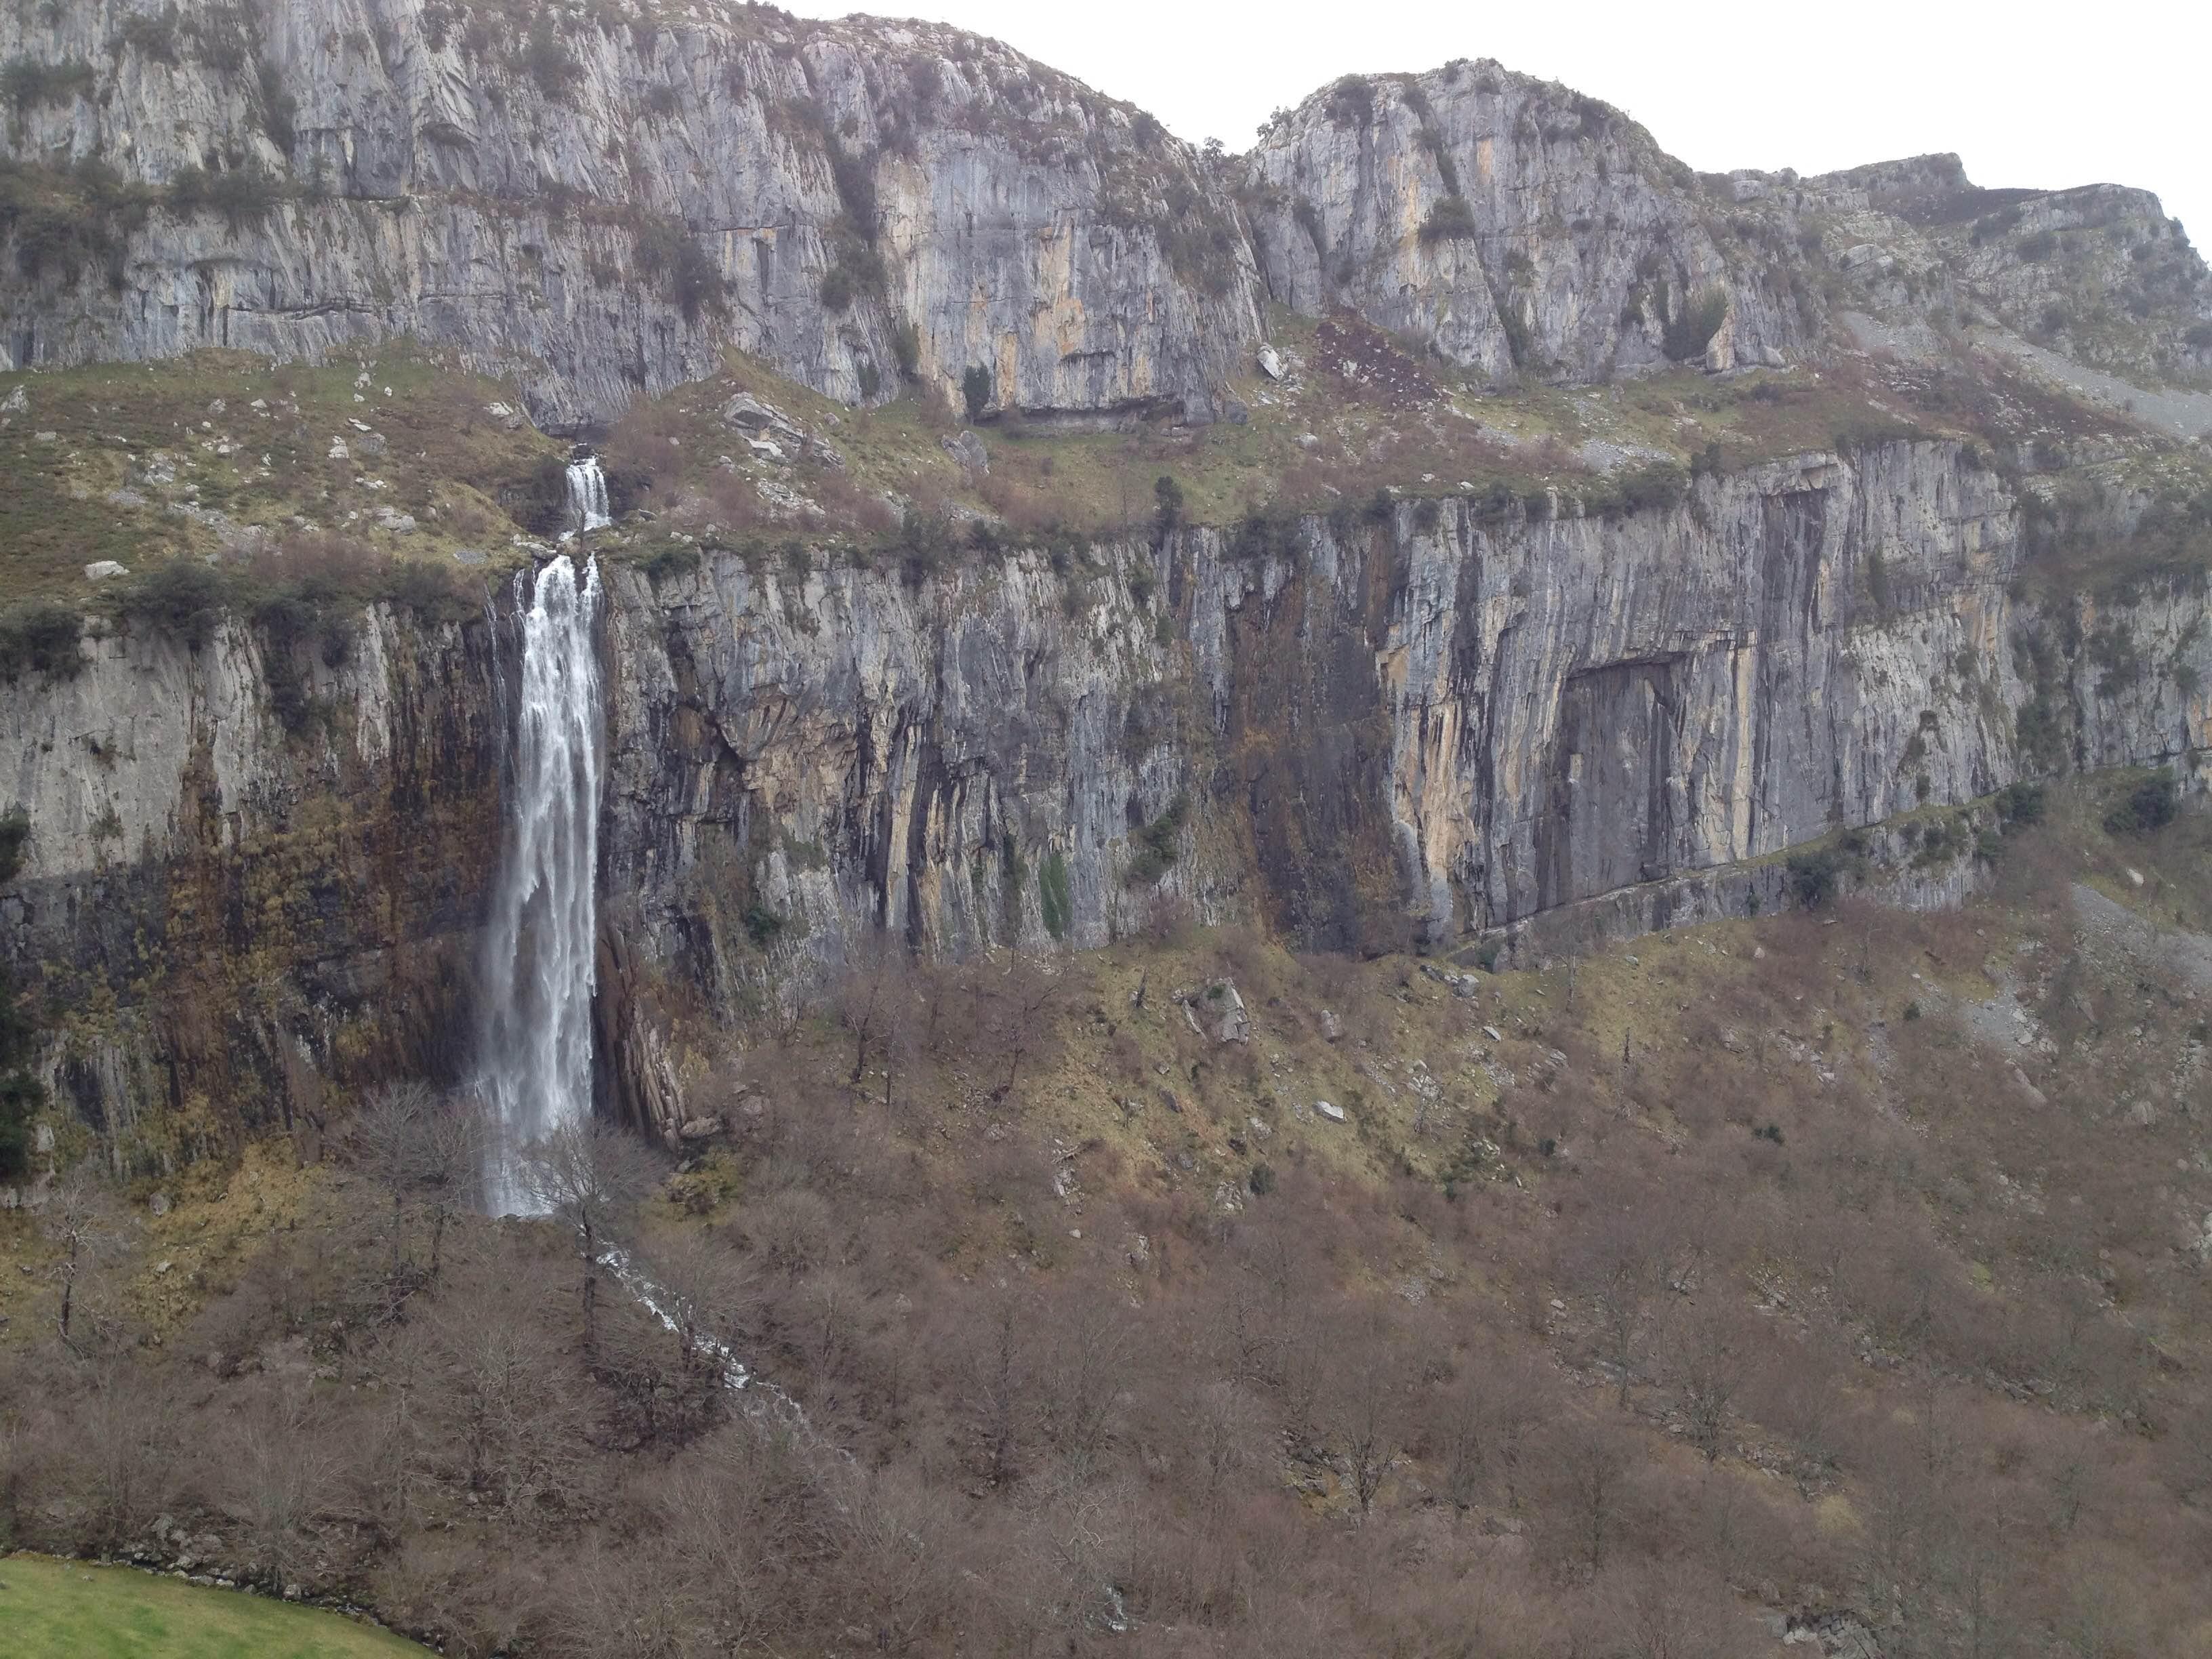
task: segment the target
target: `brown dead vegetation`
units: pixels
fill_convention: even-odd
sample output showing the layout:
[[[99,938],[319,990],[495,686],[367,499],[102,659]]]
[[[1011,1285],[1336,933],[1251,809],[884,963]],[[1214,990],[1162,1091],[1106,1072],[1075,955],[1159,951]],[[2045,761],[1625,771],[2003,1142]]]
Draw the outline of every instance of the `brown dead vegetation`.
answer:
[[[298,1228],[273,1233],[184,1327],[134,1327],[108,1254],[46,1254],[4,1352],[0,1521],[9,1543],[93,1553],[148,1548],[163,1514],[258,1582],[358,1597],[459,1653],[953,1652],[1748,1654],[1776,1645],[1760,1616],[1856,1620],[1889,1653],[2181,1655],[2203,1628],[2212,1451],[2203,1277],[2191,1230],[2212,1194],[2192,1152],[2203,1088],[2172,1070],[2200,1042],[2203,993],[2079,944],[2063,880],[2115,853],[2065,815],[2016,846],[1999,900],[1934,918],[1852,906],[1717,926],[1456,988],[1410,959],[1291,958],[1260,934],[1182,926],[1085,958],[921,964],[888,942],[795,1024],[756,1032],[720,1095],[727,1139],[641,1205],[635,1171],[564,1180],[570,1218],[624,1242],[660,1286],[665,1322],[580,1267],[569,1231],[549,1223],[446,1222],[431,1178],[372,1132]],[[1174,996],[1234,981],[1254,1027],[1247,1045],[1193,1031]],[[2203,873],[2155,838],[2130,847],[2171,910]],[[805,1427],[763,1395],[720,1387],[717,1341],[804,1403]],[[2052,1048],[1988,1042],[1977,1006],[2014,997]],[[403,1093],[382,1100],[363,1129],[427,1107]],[[69,1341],[53,1330],[62,1291],[77,1297]],[[1324,1087],[1346,1121],[1309,1109]]]

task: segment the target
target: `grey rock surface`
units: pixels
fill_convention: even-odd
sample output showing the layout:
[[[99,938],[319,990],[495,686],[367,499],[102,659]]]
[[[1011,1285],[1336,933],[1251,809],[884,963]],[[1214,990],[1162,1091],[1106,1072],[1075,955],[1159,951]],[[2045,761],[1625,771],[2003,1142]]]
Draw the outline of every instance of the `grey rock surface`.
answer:
[[[1836,831],[1969,800],[2051,767],[2173,763],[2212,750],[2212,639],[2204,579],[2181,576],[2098,605],[2096,623],[2125,627],[2146,669],[2114,681],[2093,659],[2075,606],[2018,585],[2021,519],[2008,483],[1956,444],[1900,442],[1700,479],[1680,507],[1616,518],[1483,514],[1467,501],[1349,530],[1302,520],[1289,546],[1252,558],[1207,528],[1089,550],[1102,574],[1073,605],[1045,554],[959,564],[911,586],[896,570],[759,568],[725,554],[660,580],[609,565],[605,1053],[631,1110],[682,1126],[677,1062],[647,1017],[657,983],[724,1007],[806,983],[880,927],[934,951],[1091,947],[1137,931],[1163,893],[1211,921],[1258,916],[1302,943],[1339,949],[1522,931],[1540,957],[1558,918],[1607,938],[1788,900],[1779,853]],[[138,1122],[177,1079],[269,1116],[311,1109],[318,1082],[380,1054],[432,1070],[455,1066],[487,872],[499,846],[500,677],[513,668],[505,626],[428,627],[380,608],[367,614],[337,669],[305,647],[286,670],[333,712],[326,726],[286,730],[265,638],[229,623],[198,652],[136,624],[92,641],[74,678],[25,678],[0,705],[0,793],[26,807],[32,830],[0,941],[69,1008],[115,999],[111,1014],[63,1028],[47,1061],[57,1093],[109,1124]],[[1911,819],[1887,830],[1901,902],[1955,903],[1977,879],[1970,833],[1939,859],[1916,860]],[[1173,859],[1139,868],[1139,830],[1164,823]],[[2041,704],[2057,726],[2024,747],[2020,709]],[[753,903],[781,921],[774,945],[750,936]]]
[[[105,226],[113,244],[102,259],[44,258],[35,276],[0,285],[6,366],[153,357],[214,345],[323,360],[402,335],[457,351],[470,367],[515,381],[539,424],[563,429],[611,420],[633,398],[710,374],[730,345],[848,403],[888,398],[908,371],[955,397],[967,368],[992,369],[1000,405],[1089,410],[1158,404],[1202,419],[1260,331],[1250,262],[1227,196],[1188,148],[1088,88],[995,44],[931,26],[862,19],[821,24],[736,4],[699,5],[657,25],[569,15],[524,40],[463,8],[423,8],[409,0],[291,0],[187,27],[173,64],[110,41],[131,3],[100,1],[0,15],[0,58],[92,66],[89,94],[26,109],[0,137],[0,155],[50,171],[94,157],[131,182],[167,191],[189,167],[269,181],[267,210],[164,207]],[[280,120],[262,95],[262,65],[295,104]]]
[[[1665,365],[1666,324],[1707,295],[1726,299],[1717,330],[1680,354],[1717,368],[1784,362],[1817,339],[1824,317],[1817,291],[1796,283],[1788,268],[1737,244],[1704,198],[1696,177],[1617,109],[1485,62],[1462,62],[1425,75],[1353,77],[1315,94],[1266,131],[1247,162],[1255,241],[1271,299],[1310,314],[1346,304],[1379,325],[1418,337],[1445,358],[1503,384],[1518,376],[1584,382]]]

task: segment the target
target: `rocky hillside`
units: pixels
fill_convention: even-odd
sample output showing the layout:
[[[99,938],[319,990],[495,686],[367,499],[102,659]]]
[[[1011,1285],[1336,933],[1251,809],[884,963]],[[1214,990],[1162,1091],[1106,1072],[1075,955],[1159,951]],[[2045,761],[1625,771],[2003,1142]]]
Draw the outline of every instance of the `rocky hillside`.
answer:
[[[676,13],[307,0],[285,6],[19,8],[6,15],[5,316],[20,368],[0,383],[0,799],[25,829],[0,943],[44,1021],[40,1079],[133,1165],[237,1126],[301,1122],[391,1070],[459,1066],[486,873],[497,851],[514,572],[553,553],[566,453],[540,429],[601,422],[616,524],[592,541],[610,593],[600,1054],[611,1099],[669,1128],[715,1028],[863,957],[879,932],[945,953],[1105,945],[1168,910],[1263,923],[1298,945],[1513,961],[1845,884],[1947,901],[1975,886],[2008,787],[2063,771],[2166,766],[2191,787],[2207,746],[2212,471],[2155,423],[2054,383],[2018,354],[2077,349],[2187,405],[2205,279],[2179,231],[2126,191],[1991,197],[1940,158],[1823,178],[1692,175],[1616,111],[1484,64],[1338,84],[1278,118],[1246,159],[1194,155],[1148,119],[991,44],[919,24],[798,22],[767,9]]]
[[[1923,333],[1990,325],[2136,377],[2201,382],[2212,368],[2212,283],[2180,233],[2141,192],[1977,191],[1948,157],[1831,176],[1695,175],[1619,111],[1562,88],[1463,60],[1427,75],[1346,79],[1277,118],[1243,160],[1199,155],[1149,118],[987,40],[921,23],[800,21],[764,7],[538,3],[537,0],[95,0],[85,5],[11,8],[0,22],[9,118],[0,149],[0,222],[15,267],[0,288],[0,341],[14,366],[153,357],[214,345],[320,360],[401,336],[459,349],[470,368],[516,382],[540,425],[568,430],[611,420],[635,398],[709,374],[732,346],[847,404],[877,404],[915,380],[955,398],[975,375],[980,408],[1122,416],[1149,410],[1210,420],[1267,329],[1260,297],[1314,316],[1347,307],[1485,380],[1597,381],[1683,362],[1717,368],[1808,361],[1852,338],[1854,316]]]
[[[2040,592],[2017,497],[1960,444],[1902,441],[1700,478],[1675,504],[1608,516],[1541,504],[1425,501],[949,562],[934,571],[716,552],[609,568],[610,784],[605,804],[603,1050],[632,1109],[672,1127],[684,1115],[673,1034],[853,960],[879,927],[937,952],[1101,945],[1137,933],[1164,902],[1212,921],[1258,920],[1308,948],[1443,950],[1486,963],[1791,901],[1807,877],[1779,855],[1820,844],[1831,873],[1936,898],[1971,890],[1997,791],[2057,769],[2194,764],[2212,742],[2206,578],[2166,575],[2085,593]],[[497,834],[499,679],[514,656],[485,625],[385,602],[314,627],[203,618],[198,641],[158,613],[131,612],[52,670],[24,669],[0,707],[9,796],[27,811],[27,866],[9,902],[9,949],[59,1016],[48,1067],[86,1117],[159,1149],[175,1111],[204,1099],[264,1123],[314,1115],[323,1081],[362,1081],[399,1059],[442,1070],[468,1011],[467,945]]]
[[[1167,403],[1203,418],[1233,359],[1260,332],[1249,258],[1226,197],[1191,151],[1146,118],[990,42],[921,24],[806,24],[737,5],[660,17],[637,9],[350,0],[155,6],[102,3],[9,10],[0,27],[13,101],[4,213],[15,268],[0,307],[15,365],[158,356],[213,344],[316,358],[400,335],[460,348],[471,367],[517,381],[540,424],[569,428],[611,418],[634,398],[706,374],[733,345],[848,403],[878,402],[918,378],[957,395],[968,370],[988,369],[993,404],[1098,411]]]

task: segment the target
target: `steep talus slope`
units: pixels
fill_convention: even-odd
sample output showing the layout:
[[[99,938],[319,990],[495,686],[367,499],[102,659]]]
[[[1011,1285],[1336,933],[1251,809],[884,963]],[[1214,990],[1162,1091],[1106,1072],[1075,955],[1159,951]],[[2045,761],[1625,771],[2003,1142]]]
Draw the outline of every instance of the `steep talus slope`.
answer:
[[[890,398],[910,374],[955,394],[969,368],[988,367],[1004,405],[1094,410],[1159,402],[1203,417],[1242,345],[1259,334],[1249,260],[1228,203],[1188,148],[1129,111],[994,44],[917,23],[808,24],[749,8],[694,9],[665,22],[526,6],[346,0],[161,9],[109,2],[0,18],[0,58],[42,67],[7,133],[18,277],[6,284],[4,342],[16,365],[164,356],[210,344],[317,357],[402,334],[460,348],[471,366],[519,381],[539,423],[565,428],[612,418],[635,396],[705,375],[733,345],[848,403]]]

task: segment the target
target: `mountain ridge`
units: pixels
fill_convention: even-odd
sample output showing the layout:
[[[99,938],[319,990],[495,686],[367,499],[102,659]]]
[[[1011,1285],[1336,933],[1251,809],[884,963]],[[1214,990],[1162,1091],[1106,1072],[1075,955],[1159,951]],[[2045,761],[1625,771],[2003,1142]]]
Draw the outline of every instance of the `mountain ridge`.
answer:
[[[2106,185],[1988,203],[1951,158],[1912,158],[1800,180],[1785,173],[1698,175],[1613,106],[1555,84],[1464,59],[1424,74],[1345,77],[1277,115],[1247,155],[1215,155],[1172,138],[1155,119],[994,42],[940,26],[866,18],[803,21],[763,8],[653,9],[368,0],[147,7],[105,3],[0,19],[10,103],[0,210],[16,271],[0,293],[0,341],[13,366],[158,356],[211,344],[322,360],[400,334],[460,348],[471,368],[517,380],[541,426],[574,429],[710,371],[721,348],[740,348],[846,404],[875,404],[915,380],[953,398],[971,371],[992,376],[988,407],[1115,415],[1158,407],[1200,421],[1227,414],[1225,385],[1267,335],[1263,296],[1314,315],[1346,307],[1489,383],[1594,383],[1680,360],[1712,367],[1818,361],[1845,339],[1844,309],[1920,325],[1979,316],[2116,373],[2197,381],[2212,372],[2212,279],[2150,197]],[[1933,197],[1987,207],[1957,235],[1886,210]]]

